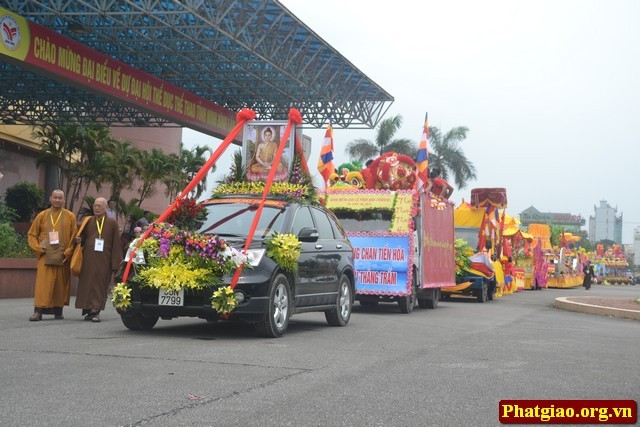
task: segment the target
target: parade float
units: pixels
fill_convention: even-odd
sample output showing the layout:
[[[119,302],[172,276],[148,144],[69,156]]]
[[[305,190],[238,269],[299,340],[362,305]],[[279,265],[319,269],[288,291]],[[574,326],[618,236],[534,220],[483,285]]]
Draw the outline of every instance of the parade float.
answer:
[[[454,213],[456,237],[468,243],[468,248],[461,243],[457,244],[458,252],[458,257],[462,258],[464,253],[473,252],[468,258],[467,265],[461,268],[462,272],[457,274],[456,286],[443,290],[447,296],[458,295],[475,296],[479,302],[484,302],[511,292],[515,291],[512,278],[512,265],[509,259],[509,247],[504,238],[507,202],[507,194],[505,188],[479,188],[471,190],[471,203],[462,202]],[[458,265],[464,264],[459,260]]]
[[[629,271],[629,265],[625,254],[620,245],[615,244],[605,250],[603,244],[598,244],[596,248],[596,252],[591,260],[594,266],[594,270],[597,278],[597,283],[608,285],[621,285],[634,284],[633,278]]]
[[[580,251],[566,247],[567,242],[577,242],[579,237],[564,234],[561,245],[547,251],[546,258],[549,264],[548,275],[548,282],[547,286],[550,288],[572,288],[582,286],[584,278],[583,270],[586,259]]]
[[[531,245],[533,241],[533,236],[521,229],[517,220],[513,217],[507,216],[505,220],[505,228],[503,233],[505,240],[505,252],[507,260],[511,260],[513,281],[511,285],[511,292],[530,288],[533,262],[532,256]]]
[[[525,249],[525,256],[517,260],[516,266],[524,270],[524,289],[539,289],[548,286],[549,268],[551,264],[549,257],[552,250],[551,237],[551,230],[548,224],[530,224],[527,232],[531,237],[530,243],[524,243],[529,247]]]
[[[420,308],[437,308],[442,287],[455,285],[453,217],[453,205],[444,195],[450,194],[450,187],[442,180],[427,187],[435,192],[417,189],[418,181],[415,162],[410,157],[395,153],[385,153],[373,161],[369,166],[358,171],[348,167],[342,168],[329,180],[332,185],[326,189],[324,203],[339,219],[354,247],[354,261],[356,272],[356,298],[363,307],[376,305],[380,302],[397,302],[402,313],[411,313],[416,300]]]

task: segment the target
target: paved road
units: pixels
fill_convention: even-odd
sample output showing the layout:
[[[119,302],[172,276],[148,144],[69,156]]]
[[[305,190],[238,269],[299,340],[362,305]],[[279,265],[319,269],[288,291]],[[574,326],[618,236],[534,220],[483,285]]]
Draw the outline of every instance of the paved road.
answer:
[[[328,327],[322,314],[312,313],[293,317],[287,336],[280,339],[256,339],[251,328],[227,323],[210,324],[196,319],[162,321],[151,331],[138,333],[126,330],[110,306],[98,325],[83,321],[78,310],[66,309],[64,321],[28,322],[32,301],[27,299],[0,300],[0,426],[115,426],[124,425],[185,426],[498,426],[498,402],[502,399],[640,399],[640,322],[564,311],[551,306],[557,296],[598,295],[640,297],[640,286],[610,287],[594,286],[590,292],[581,289],[525,291],[480,305],[472,300],[443,302],[437,310],[417,310],[409,315],[400,314],[396,305],[384,305],[371,313],[356,308],[347,328]]]

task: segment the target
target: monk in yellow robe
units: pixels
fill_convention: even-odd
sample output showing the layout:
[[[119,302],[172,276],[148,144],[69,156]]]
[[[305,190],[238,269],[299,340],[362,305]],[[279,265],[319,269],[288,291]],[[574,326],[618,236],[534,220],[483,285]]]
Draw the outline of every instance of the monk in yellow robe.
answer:
[[[78,240],[82,240],[83,248],[83,261],[82,268],[79,278],[75,307],[82,310],[85,321],[100,322],[99,312],[105,308],[108,291],[113,274],[119,266],[123,258],[118,224],[115,219],[110,218],[106,215],[107,209],[107,200],[102,197],[95,199],[93,207],[94,216],[89,219]]]
[[[71,285],[70,280],[70,260],[75,246],[74,239],[78,229],[75,215],[71,211],[64,209],[65,195],[62,190],[57,189],[52,192],[50,198],[51,207],[38,214],[34,220],[28,232],[28,243],[34,253],[38,256],[34,300],[34,312],[29,321],[40,321],[43,314],[54,314],[55,319],[63,319],[63,306],[69,305]]]

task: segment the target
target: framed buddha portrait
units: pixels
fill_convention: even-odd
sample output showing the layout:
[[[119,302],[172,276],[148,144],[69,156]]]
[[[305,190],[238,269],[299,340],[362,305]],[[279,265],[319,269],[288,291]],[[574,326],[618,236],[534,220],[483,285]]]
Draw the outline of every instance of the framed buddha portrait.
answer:
[[[287,181],[292,164],[295,142],[295,129],[293,125],[291,128],[291,134],[285,145],[280,161],[276,163],[276,155],[281,142],[285,137],[284,133],[287,125],[287,121],[277,122],[271,122],[251,121],[244,125],[243,134],[243,161],[246,172],[247,180],[252,181],[265,181],[273,168],[276,169],[274,181]]]

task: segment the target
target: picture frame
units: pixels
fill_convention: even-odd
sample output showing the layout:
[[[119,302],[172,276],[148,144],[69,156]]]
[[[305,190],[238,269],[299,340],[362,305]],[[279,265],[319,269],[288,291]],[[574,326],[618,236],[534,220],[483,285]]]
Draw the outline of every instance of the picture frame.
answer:
[[[270,171],[274,167],[273,162],[280,143],[284,138],[288,121],[251,121],[246,123],[243,129],[243,163],[248,181],[266,181]],[[274,177],[274,181],[287,181],[293,163],[296,131],[295,126],[291,126],[291,131],[283,152]]]

